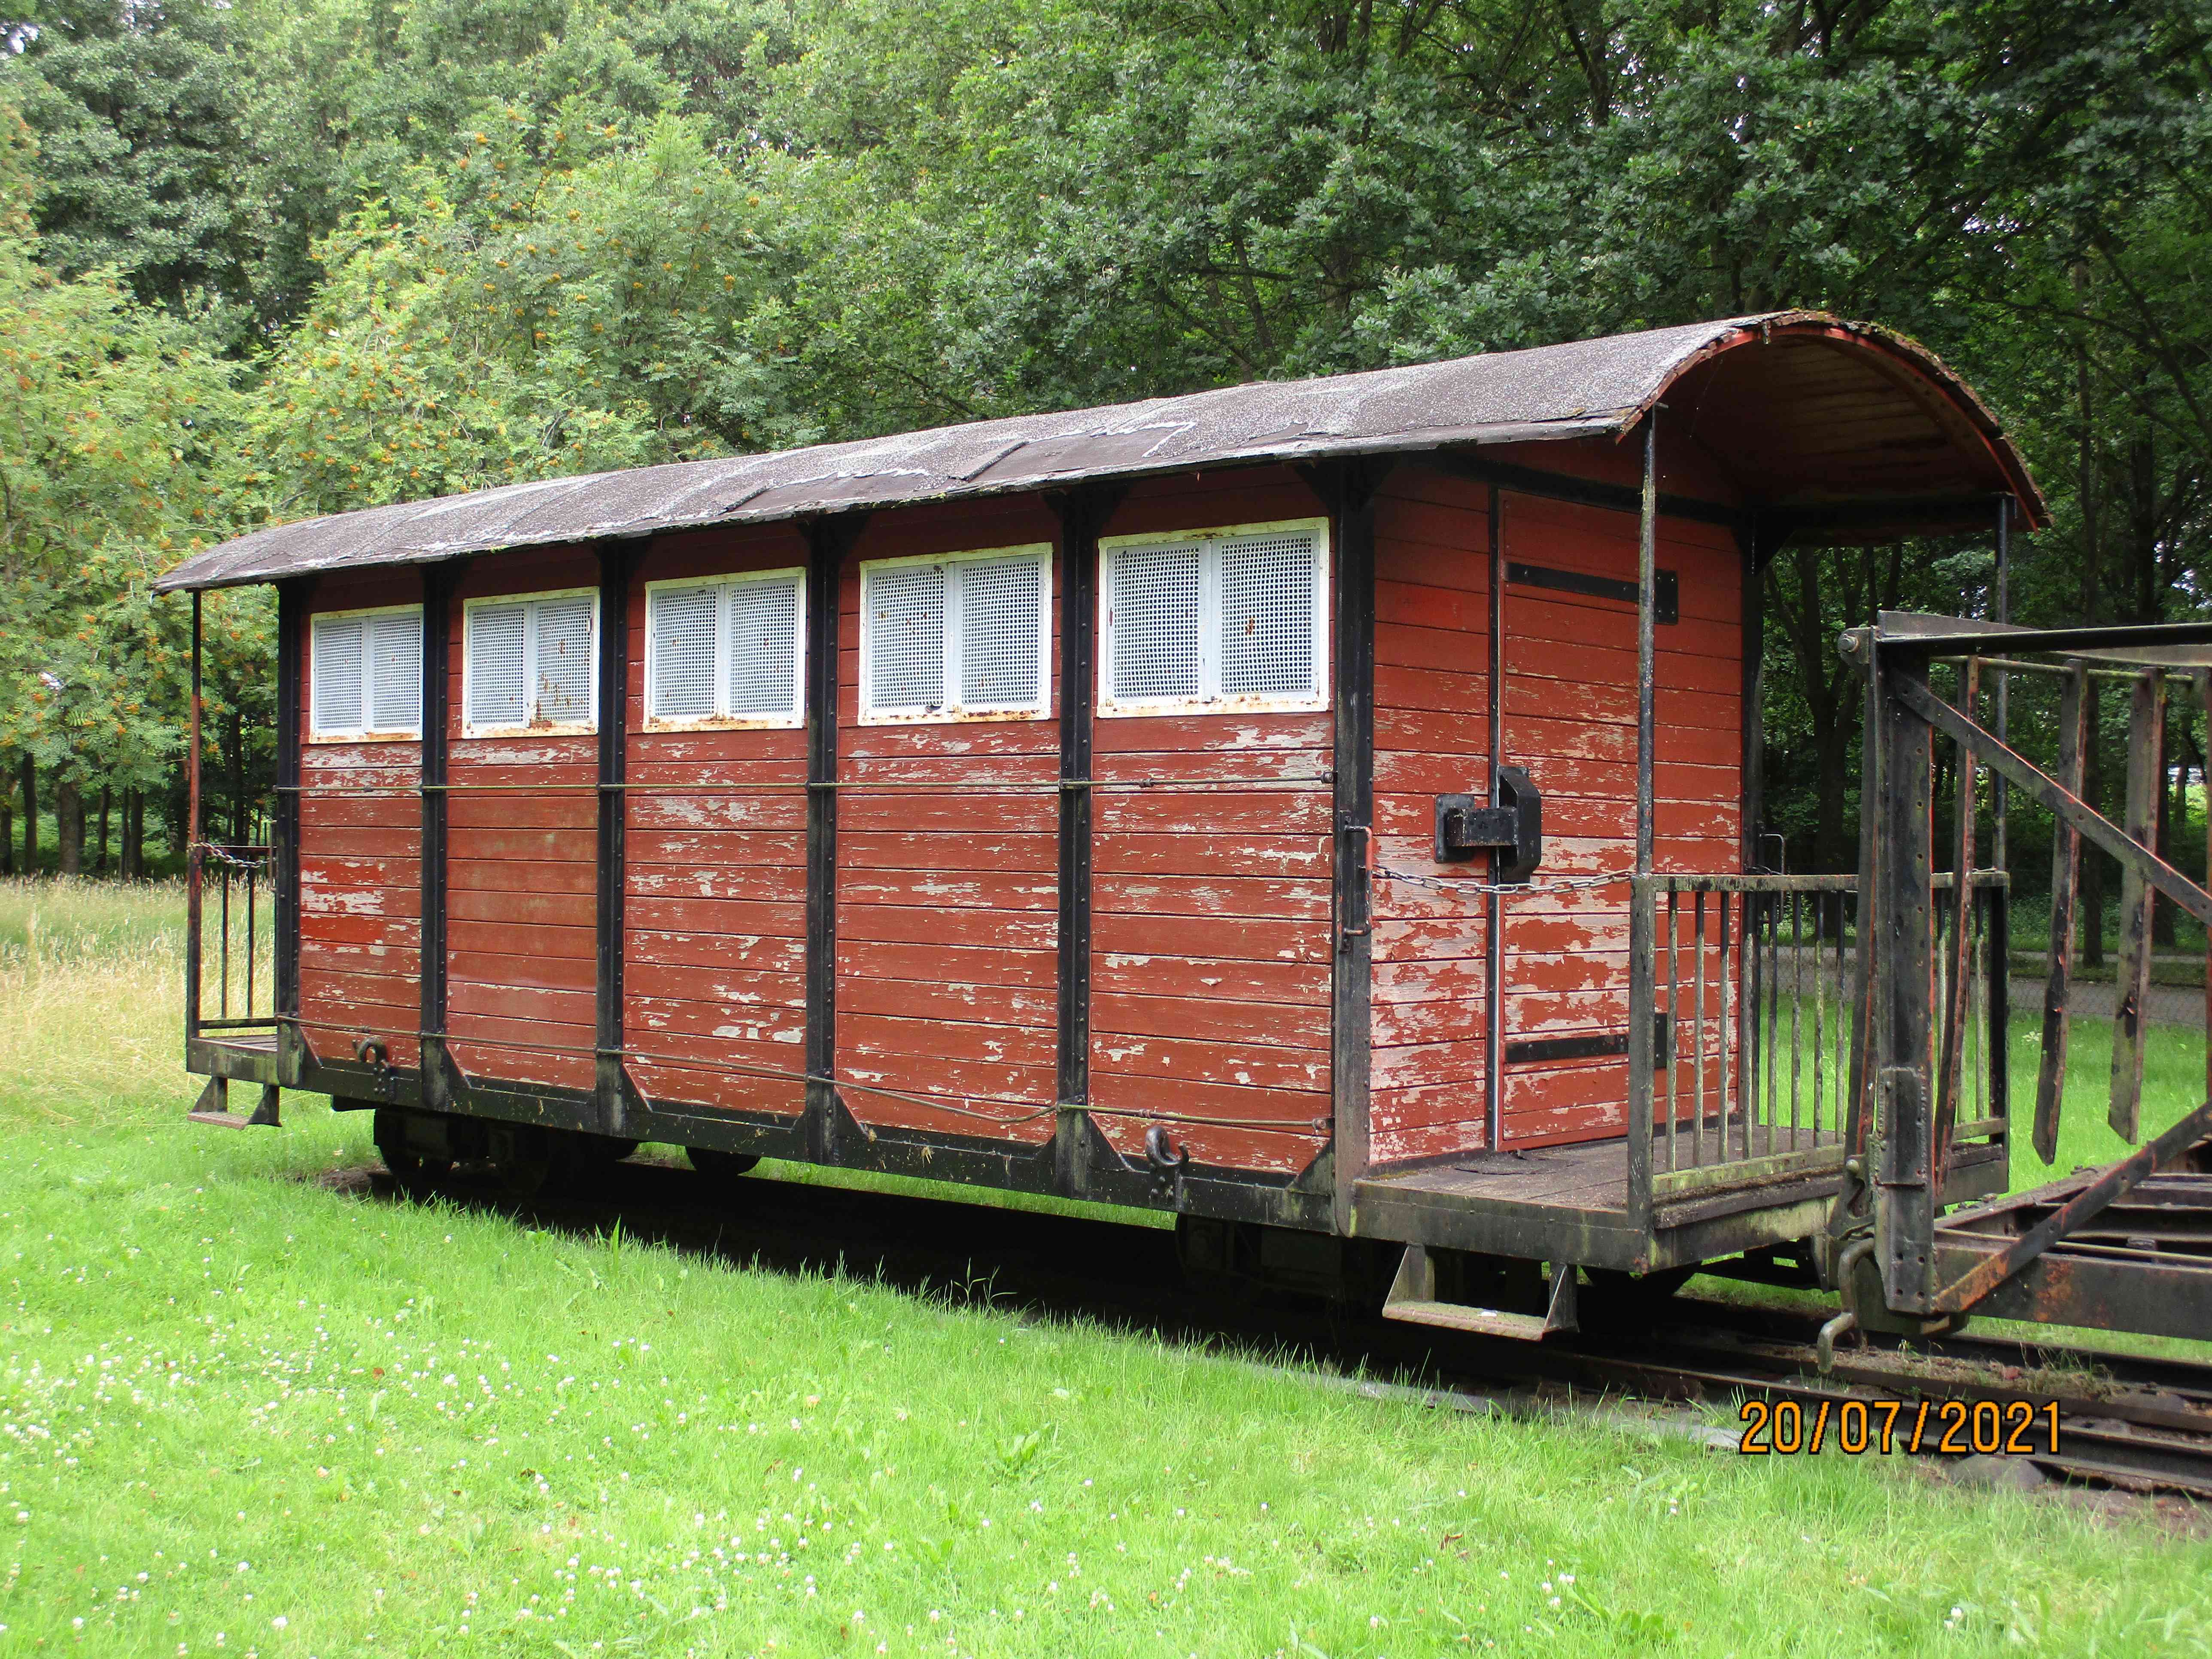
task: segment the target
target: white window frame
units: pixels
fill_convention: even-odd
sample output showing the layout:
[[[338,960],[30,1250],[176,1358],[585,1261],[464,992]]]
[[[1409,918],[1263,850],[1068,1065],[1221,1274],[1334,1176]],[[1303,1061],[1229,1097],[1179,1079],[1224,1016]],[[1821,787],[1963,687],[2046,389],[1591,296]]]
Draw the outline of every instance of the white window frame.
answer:
[[[809,595],[805,568],[787,567],[771,569],[727,573],[711,576],[669,579],[647,582],[645,729],[649,731],[785,729],[804,726],[805,720]],[[748,584],[796,578],[793,702],[788,711],[775,714],[731,714],[723,706],[728,690],[729,647],[728,592]],[[653,613],[659,594],[701,588],[716,588],[715,659],[713,672],[713,690],[717,707],[714,714],[696,717],[656,716],[652,713],[658,669],[658,652]]]
[[[1176,714],[1225,714],[1320,711],[1330,707],[1330,575],[1333,556],[1328,519],[1319,517],[1101,538],[1098,597],[1097,714],[1103,718],[1127,718]],[[1220,690],[1222,629],[1219,544],[1230,541],[1292,532],[1310,532],[1315,538],[1314,684],[1310,693],[1295,696],[1243,693],[1224,696]],[[1111,691],[1115,623],[1115,568],[1121,550],[1188,545],[1201,546],[1199,596],[1200,684],[1198,696],[1120,700]]]
[[[316,720],[315,638],[325,623],[387,614],[410,614],[416,618],[418,643],[417,675],[421,676],[420,635],[422,605],[409,605],[367,607],[313,613],[310,617],[310,638],[307,654],[309,743],[399,742],[421,740],[423,701],[418,686],[416,721],[412,726],[383,729],[368,724],[374,706],[373,660],[367,647],[367,634],[364,629],[361,701],[362,725],[353,728],[324,726]]]
[[[864,561],[860,565],[860,723],[863,725],[929,724],[1052,719],[1054,681],[1051,636],[1054,590],[1054,547],[1049,542],[940,554]],[[1033,704],[968,710],[957,699],[961,677],[959,610],[963,585],[951,578],[946,582],[944,671],[946,703],[932,709],[876,709],[872,702],[874,650],[872,592],[874,573],[897,568],[938,564],[951,571],[963,564],[1014,561],[1025,558],[1042,568],[1037,622],[1039,657],[1038,696]]]
[[[598,587],[576,586],[563,589],[482,596],[464,602],[462,735],[465,738],[593,734],[598,731],[601,613]],[[586,697],[586,718],[580,721],[538,725],[478,725],[470,720],[473,673],[473,635],[475,614],[480,608],[572,598],[587,595],[591,600],[591,625],[587,648],[588,679]],[[524,673],[526,708],[534,682],[536,628],[534,612],[526,623]]]

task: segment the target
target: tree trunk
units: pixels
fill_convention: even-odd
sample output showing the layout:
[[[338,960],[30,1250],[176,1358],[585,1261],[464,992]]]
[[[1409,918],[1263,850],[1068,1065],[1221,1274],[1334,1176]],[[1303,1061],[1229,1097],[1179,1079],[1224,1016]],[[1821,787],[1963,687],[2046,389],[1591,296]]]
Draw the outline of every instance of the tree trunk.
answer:
[[[2185,787],[2186,768],[2176,768],[2169,758],[2176,752],[2170,744],[2160,751],[2168,757],[2159,782],[2159,795],[2154,831],[2156,852],[2171,864],[2174,849],[2174,824],[2186,817],[2174,796],[2179,789]],[[2152,938],[2153,945],[2176,946],[2176,907],[2169,901],[2162,900],[2154,907]],[[2179,770],[2183,781],[2176,782],[2174,774]]]
[[[143,829],[143,792],[136,787],[126,787],[122,803],[122,842],[120,856],[120,872],[125,880],[136,880],[143,877],[142,842]]]
[[[14,832],[12,801],[0,799],[0,876],[13,876],[15,864],[13,840]]]
[[[227,723],[231,840],[235,846],[246,844],[250,838],[247,832],[242,714],[234,707],[231,711]]]
[[[55,787],[58,874],[73,878],[82,873],[84,833],[83,805],[80,786],[73,777],[64,776]]]
[[[104,878],[108,872],[108,857],[112,797],[112,787],[104,783],[100,790],[98,821],[97,852],[94,873]]]
[[[21,783],[25,823],[23,869],[26,875],[38,874],[38,815],[35,787],[36,776],[34,762],[27,755],[21,763]]]

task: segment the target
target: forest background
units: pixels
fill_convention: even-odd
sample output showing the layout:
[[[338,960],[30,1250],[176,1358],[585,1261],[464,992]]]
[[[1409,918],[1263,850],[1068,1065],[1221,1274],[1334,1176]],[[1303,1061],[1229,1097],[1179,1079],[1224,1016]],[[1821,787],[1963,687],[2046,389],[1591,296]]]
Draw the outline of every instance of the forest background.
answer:
[[[526,479],[1512,348],[1790,305],[1878,319],[1925,341],[1984,394],[2029,456],[2055,516],[2013,552],[2012,611],[2024,622],[2173,620],[2206,615],[2212,502],[2212,11],[2204,0],[87,0],[25,9],[5,25],[0,105],[0,839],[8,867],[146,874],[181,846],[188,606],[149,591],[167,564],[255,524]],[[1860,706],[1833,636],[1881,605],[1989,614],[1993,538],[1782,553],[1765,576],[1768,860],[1794,869],[1852,866]],[[271,606],[252,590],[212,597],[207,617],[211,834],[251,840],[266,811],[273,737]],[[2205,762],[2200,711],[2176,700],[2163,827],[2179,863],[2202,869],[2201,837],[2182,834]],[[2093,799],[2118,792],[2124,711],[2108,696],[2090,773]],[[2048,738],[2034,691],[2015,688],[2014,722],[2033,752]],[[2103,860],[2084,872],[2088,949],[2103,936]],[[2014,836],[2015,868],[2037,884],[2033,833]]]

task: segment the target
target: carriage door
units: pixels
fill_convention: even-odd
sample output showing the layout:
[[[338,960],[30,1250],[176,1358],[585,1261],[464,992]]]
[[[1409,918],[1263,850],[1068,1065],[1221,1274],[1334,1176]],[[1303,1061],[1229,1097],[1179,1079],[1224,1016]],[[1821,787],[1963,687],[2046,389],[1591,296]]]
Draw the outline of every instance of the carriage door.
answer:
[[[1493,954],[1499,1147],[1583,1141],[1622,1133],[1627,1097],[1629,906],[1636,832],[1637,519],[1630,514],[1513,494],[1502,501],[1502,672],[1496,675],[1502,720],[1497,805],[1531,789],[1540,797],[1541,858],[1524,886],[1515,887],[1507,850],[1493,855],[1507,882],[1498,900],[1499,946]],[[1658,572],[1656,623],[1674,623],[1679,606],[1676,572]]]

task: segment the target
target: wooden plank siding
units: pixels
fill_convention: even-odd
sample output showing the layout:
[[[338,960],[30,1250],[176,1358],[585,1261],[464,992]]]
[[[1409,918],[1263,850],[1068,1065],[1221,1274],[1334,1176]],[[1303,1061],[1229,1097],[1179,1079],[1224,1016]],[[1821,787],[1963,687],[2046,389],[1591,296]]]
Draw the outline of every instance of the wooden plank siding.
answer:
[[[484,557],[473,563],[453,592],[449,675],[448,1011],[449,1053],[465,1076],[584,1090],[593,1086],[595,1043],[597,747],[594,736],[566,729],[520,737],[465,737],[465,605],[475,599],[597,586],[599,559],[589,550],[556,549]]]
[[[362,1037],[385,1042],[391,1065],[410,1067],[419,1064],[422,744],[416,741],[318,742],[312,738],[313,613],[419,604],[422,582],[412,572],[327,578],[317,588],[301,620],[300,871],[300,1014],[303,1036],[315,1054],[349,1060]]]
[[[841,587],[838,772],[836,1073],[846,1108],[863,1125],[998,1138],[1035,1147],[1052,1139],[1056,1094],[1058,899],[1058,557],[1053,560],[1051,695],[1040,714],[862,725],[860,718],[860,564],[870,561],[1057,543],[1059,522],[1033,497],[908,510],[871,521],[844,563]]]
[[[645,702],[648,582],[806,566],[807,544],[794,526],[662,538],[632,573],[629,611],[623,995],[624,1036],[633,1081],[651,1104],[694,1109],[738,1109],[796,1116],[804,1109],[807,732],[803,726],[718,726],[649,731]]]
[[[1442,793],[1486,793],[1489,779],[1488,488],[1422,467],[1395,470],[1378,498],[1376,521],[1376,724],[1370,1154],[1380,1164],[1480,1147],[1486,1134],[1487,929],[1486,900],[1390,878],[1392,870],[1474,884],[1487,880],[1489,859],[1440,866],[1433,860],[1434,800]]]
[[[1303,1169],[1328,1146],[1330,1103],[1331,788],[1332,715],[1322,712],[1100,718],[1094,736],[1091,1097],[1103,1133],[1125,1157],[1139,1158],[1149,1117],[1165,1116],[1171,1141],[1198,1162],[1287,1175]],[[1117,536],[1314,518],[1322,511],[1313,493],[1286,468],[1260,469],[1145,482],[1130,492],[1103,532]]]

